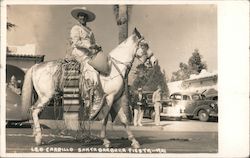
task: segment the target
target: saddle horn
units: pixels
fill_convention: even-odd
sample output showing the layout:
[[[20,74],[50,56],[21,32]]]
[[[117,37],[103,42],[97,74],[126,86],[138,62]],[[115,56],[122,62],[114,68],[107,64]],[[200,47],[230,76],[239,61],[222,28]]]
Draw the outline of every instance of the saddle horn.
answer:
[[[138,30],[136,29],[138,28],[134,28],[134,32],[139,39],[142,37]]]

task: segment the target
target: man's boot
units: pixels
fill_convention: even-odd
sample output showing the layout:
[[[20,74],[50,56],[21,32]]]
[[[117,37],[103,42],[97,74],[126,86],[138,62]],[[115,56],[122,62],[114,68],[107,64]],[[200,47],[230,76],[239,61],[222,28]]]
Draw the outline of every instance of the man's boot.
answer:
[[[94,89],[93,87],[93,92],[91,98],[92,96],[92,105],[91,107],[89,117],[90,115],[89,119],[91,120],[95,119],[95,118],[98,114],[103,106],[103,105],[105,98],[104,93],[99,90],[99,89],[95,87]]]

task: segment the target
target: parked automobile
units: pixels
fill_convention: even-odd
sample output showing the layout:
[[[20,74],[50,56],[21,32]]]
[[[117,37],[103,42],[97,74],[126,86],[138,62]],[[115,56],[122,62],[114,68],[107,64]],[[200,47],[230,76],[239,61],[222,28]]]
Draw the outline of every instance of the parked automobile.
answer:
[[[166,100],[162,100],[162,106],[160,114],[161,119],[163,118],[168,119],[172,119],[176,120],[181,121],[184,116],[185,116],[184,112],[184,108],[178,104],[173,104],[173,101],[170,99]]]
[[[161,102],[162,104],[162,106],[160,110],[160,115],[161,119],[165,118],[166,119],[170,119],[181,120],[183,115],[183,112],[179,109],[181,108],[175,105],[172,105],[170,100],[168,98],[167,94],[163,93]],[[155,116],[155,112],[153,103],[152,101],[153,91],[146,91],[142,92],[144,93],[147,99],[147,103],[148,103],[145,109],[144,113],[144,117],[146,118],[150,118],[154,120]]]
[[[21,96],[11,90],[10,88],[6,87],[6,124],[13,122],[23,122],[28,120],[28,114],[23,114],[21,111]]]
[[[205,95],[198,93],[174,93],[170,95],[170,99],[173,105],[179,106],[182,110],[183,109],[185,114],[187,118],[192,119],[198,119],[205,122],[209,120],[209,118],[214,117],[218,117],[218,110],[217,101],[207,99]]]
[[[154,107],[152,101],[152,99],[153,91],[143,91],[143,92],[145,95],[147,100],[147,104],[144,111],[144,116],[142,117],[147,118],[154,118]]]
[[[7,124],[11,124],[13,123],[18,124],[29,120],[32,119],[30,113],[22,113],[21,95],[20,95],[16,93],[11,89],[7,87],[6,88],[6,126]],[[52,99],[49,104],[45,107],[41,113],[40,112],[39,118],[42,119],[58,120],[62,120],[63,118],[63,107],[60,103],[56,106],[54,106],[54,99]],[[60,99],[59,102],[61,101]]]

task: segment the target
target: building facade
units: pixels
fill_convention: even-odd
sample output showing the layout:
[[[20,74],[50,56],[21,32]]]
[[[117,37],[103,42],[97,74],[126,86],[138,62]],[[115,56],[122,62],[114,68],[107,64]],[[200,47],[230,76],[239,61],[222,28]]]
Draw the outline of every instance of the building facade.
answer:
[[[22,85],[24,78],[25,72],[33,65],[44,61],[44,55],[37,55],[35,51],[34,45],[30,44],[31,45],[19,46],[14,46],[8,47],[8,51],[6,55],[6,82],[8,83],[10,80],[11,76],[15,76],[18,82],[18,83]],[[24,52],[26,51],[27,53]]]
[[[208,96],[214,96],[218,95],[217,83],[218,77],[217,72],[208,72],[204,70],[199,74],[197,75],[191,75],[189,79],[184,80],[180,81],[170,82],[169,81],[168,86],[170,93],[171,94],[175,92],[194,92],[203,93]]]

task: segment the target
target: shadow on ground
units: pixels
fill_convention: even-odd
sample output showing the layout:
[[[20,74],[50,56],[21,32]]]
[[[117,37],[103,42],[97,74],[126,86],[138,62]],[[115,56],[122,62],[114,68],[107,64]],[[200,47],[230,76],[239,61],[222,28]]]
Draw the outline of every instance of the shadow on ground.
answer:
[[[8,122],[8,125],[7,123],[6,128],[32,128],[32,126],[33,124],[25,122]],[[46,129],[51,129],[49,127],[43,124],[41,124],[41,128]]]

